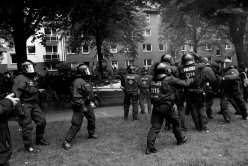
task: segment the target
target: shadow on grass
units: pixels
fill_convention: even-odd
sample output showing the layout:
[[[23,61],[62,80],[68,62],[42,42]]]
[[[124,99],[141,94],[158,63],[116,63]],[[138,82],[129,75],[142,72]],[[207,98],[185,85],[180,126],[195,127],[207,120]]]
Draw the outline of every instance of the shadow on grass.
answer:
[[[202,133],[192,129],[193,127],[190,117],[186,117],[188,122],[189,131],[184,134],[189,138],[189,142],[181,146],[176,146],[176,141],[172,132],[166,132],[162,130],[156,141],[156,146],[159,152],[148,156],[144,154],[147,134],[150,127],[150,115],[146,114],[141,116],[139,121],[124,121],[122,117],[106,118],[97,119],[97,134],[101,137],[97,140],[88,140],[87,123],[85,118],[80,131],[72,143],[72,150],[66,151],[60,147],[70,126],[70,121],[53,122],[47,124],[45,137],[53,144],[46,147],[38,147],[42,150],[40,153],[32,155],[24,152],[21,138],[17,125],[10,128],[14,150],[11,161],[11,166],[68,166],[86,165],[101,166],[117,166],[121,165],[134,166],[168,165],[183,166],[196,166],[201,165],[205,166],[220,165],[248,165],[247,149],[248,143],[247,139],[248,137],[248,124],[238,120],[233,122],[229,125],[220,125],[218,120],[214,120],[208,125],[211,129],[211,133]]]

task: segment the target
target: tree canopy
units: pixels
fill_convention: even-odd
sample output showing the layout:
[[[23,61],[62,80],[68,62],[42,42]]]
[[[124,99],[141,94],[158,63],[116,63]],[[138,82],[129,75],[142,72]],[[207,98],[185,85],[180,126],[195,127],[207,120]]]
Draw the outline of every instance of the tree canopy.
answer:
[[[60,17],[65,14],[69,11],[70,1],[64,0],[54,0],[52,1],[46,0],[2,0],[0,7],[0,29],[4,30],[5,35],[11,35],[14,42],[16,54],[18,61],[18,65],[27,59],[26,48],[26,40],[37,32],[40,28],[45,18],[49,18],[51,19],[56,17]]]
[[[209,0],[192,0],[188,1],[184,0],[169,0],[167,1],[160,1],[161,5],[163,6],[167,6],[168,4],[173,3],[178,7],[178,10],[186,12],[190,12],[195,11],[200,14],[200,16],[212,21],[213,22],[217,25],[219,25],[228,26],[230,38],[234,45],[238,61],[239,64],[245,62],[247,63],[248,61],[247,57],[245,56],[244,47],[244,37],[246,30],[247,19],[248,9],[248,1],[246,0],[211,0],[211,4]]]
[[[137,53],[137,43],[143,41],[143,33],[146,26],[145,19],[145,15],[140,11],[139,7],[145,5],[141,1],[135,0],[131,1],[119,0],[93,0],[89,1],[85,0],[75,0],[74,5],[70,13],[69,18],[70,23],[66,28],[70,33],[70,46],[74,47],[74,49],[79,48],[84,44],[90,45],[92,48],[96,48],[98,57],[100,71],[101,71],[103,59],[104,56],[110,55],[108,50],[112,44],[119,45],[123,47],[122,51],[130,56],[135,56]]]

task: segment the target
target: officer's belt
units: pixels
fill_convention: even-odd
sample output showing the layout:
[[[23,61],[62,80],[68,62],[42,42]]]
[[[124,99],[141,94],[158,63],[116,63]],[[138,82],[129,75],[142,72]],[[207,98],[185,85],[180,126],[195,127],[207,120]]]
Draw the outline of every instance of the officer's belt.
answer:
[[[204,90],[202,89],[187,89],[187,92],[196,93],[204,93]]]

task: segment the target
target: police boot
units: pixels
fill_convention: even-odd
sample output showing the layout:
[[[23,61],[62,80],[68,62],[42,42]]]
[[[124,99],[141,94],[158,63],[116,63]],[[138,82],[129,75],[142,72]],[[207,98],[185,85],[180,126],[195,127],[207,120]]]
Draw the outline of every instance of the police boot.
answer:
[[[148,148],[147,146],[145,153],[147,155],[154,153],[157,153],[158,152],[156,148],[155,147],[153,148]]]
[[[95,134],[90,134],[88,137],[88,139],[98,139],[98,136]]]
[[[36,138],[36,145],[41,145],[45,146],[50,145],[50,141],[49,143],[46,139],[42,138]]]
[[[181,141],[177,141],[177,145],[181,145],[187,142],[187,137],[184,136],[182,140]]]
[[[27,145],[27,147],[25,144],[24,150],[25,148],[25,152],[32,153],[36,153],[40,152],[40,149],[39,148],[35,148],[31,145]]]
[[[65,140],[62,144],[62,149],[63,147],[66,151],[67,150],[71,149],[71,143]]]

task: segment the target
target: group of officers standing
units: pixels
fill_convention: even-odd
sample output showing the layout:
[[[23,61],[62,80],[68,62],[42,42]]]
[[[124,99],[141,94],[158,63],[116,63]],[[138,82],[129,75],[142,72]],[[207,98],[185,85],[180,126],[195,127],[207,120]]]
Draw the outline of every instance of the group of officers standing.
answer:
[[[151,102],[153,106],[151,117],[151,125],[147,138],[147,147],[145,153],[147,154],[156,153],[155,142],[156,138],[160,131],[165,119],[165,129],[169,129],[171,125],[174,134],[177,141],[177,145],[181,145],[187,141],[187,137],[183,136],[182,132],[187,130],[185,123],[185,112],[189,111],[192,117],[196,130],[205,132],[209,132],[209,128],[207,127],[208,119],[212,119],[213,89],[217,89],[221,96],[220,105],[220,109],[224,119],[224,120],[219,123],[231,123],[230,114],[228,108],[228,102],[231,102],[235,107],[237,114],[241,115],[243,120],[247,120],[247,111],[246,104],[241,89],[241,83],[239,73],[233,66],[231,63],[225,66],[222,72],[216,72],[205,58],[198,57],[195,53],[188,53],[182,56],[180,66],[175,67],[172,56],[168,55],[163,55],[160,61],[154,65],[151,75],[148,75],[146,68],[141,75],[136,74],[135,66],[128,66],[127,71],[128,73],[122,77],[121,85],[125,94],[124,99],[124,119],[128,120],[129,107],[132,102],[133,109],[133,120],[138,120],[138,100],[140,97],[141,113],[144,113],[144,98],[148,99],[148,112],[151,113]],[[178,108],[176,112],[175,106]]]
[[[46,119],[39,106],[37,102],[37,95],[39,95],[41,89],[38,88],[38,81],[36,77],[36,73],[35,64],[29,60],[25,60],[21,65],[21,70],[14,80],[12,92],[5,97],[0,102],[0,166],[9,166],[9,160],[11,156],[12,152],[12,146],[8,124],[8,119],[17,115],[18,119],[18,123],[21,129],[21,135],[23,140],[24,146],[24,150],[29,153],[36,153],[40,151],[39,147],[34,145],[32,135],[33,125],[33,121],[36,125],[36,135],[35,144],[41,146],[45,146],[50,145],[50,142],[44,138],[44,134],[46,125]],[[73,114],[71,122],[71,126],[66,134],[64,142],[62,143],[62,147],[66,150],[70,149],[72,140],[80,130],[84,116],[87,119],[88,123],[87,129],[89,134],[88,139],[97,139],[98,137],[95,133],[95,116],[93,109],[95,106],[93,102],[94,96],[93,89],[91,85],[88,80],[89,80],[91,74],[88,66],[84,64],[80,64],[77,68],[77,74],[75,78],[70,87],[72,100],[71,102],[73,111]]]
[[[203,59],[193,54],[186,54],[182,56],[180,67],[176,67],[170,55],[163,55],[160,62],[156,63],[153,68],[151,76],[146,68],[144,69],[141,76],[137,75],[134,66],[127,66],[127,73],[121,77],[121,83],[124,93],[124,119],[128,121],[129,108],[132,102],[133,110],[132,115],[134,120],[139,120],[138,115],[138,103],[140,104],[141,114],[146,112],[144,104],[147,100],[148,108],[148,113],[151,113],[151,125],[147,138],[147,143],[146,154],[156,153],[155,142],[156,138],[162,127],[164,120],[166,121],[166,127],[172,125],[173,132],[177,140],[177,146],[187,142],[187,138],[183,135],[182,130],[187,130],[185,123],[185,100],[186,102],[186,108],[190,111],[194,123],[197,130],[208,132],[206,111],[204,112],[204,105],[207,98],[207,114],[210,119],[212,116],[211,105],[213,98],[208,96],[206,85],[208,86],[220,88],[221,98],[220,106],[224,119],[223,123],[230,123],[230,115],[228,109],[228,101],[236,102],[237,108],[242,116],[242,119],[247,120],[247,108],[240,87],[239,72],[230,65],[226,67],[222,75],[216,75],[212,69]],[[39,92],[37,84],[35,65],[32,61],[27,60],[21,64],[21,71],[15,79],[12,89],[12,93],[8,95],[0,101],[0,166],[8,166],[10,157],[12,152],[12,146],[8,126],[8,118],[12,116],[18,116],[18,123],[21,128],[21,133],[23,140],[25,152],[34,153],[39,151],[38,147],[33,146],[32,135],[33,126],[32,121],[36,123],[36,144],[46,146],[51,143],[43,137],[46,125],[46,120],[37,102],[37,96]],[[92,86],[90,83],[91,72],[86,64],[80,64],[77,68],[77,74],[71,86],[72,103],[73,114],[70,127],[61,146],[66,150],[71,149],[71,141],[79,131],[84,117],[87,119],[88,123],[87,127],[89,139],[97,139],[98,137],[95,133],[96,125],[95,127],[94,100],[94,95]],[[176,104],[177,110],[175,109]]]

